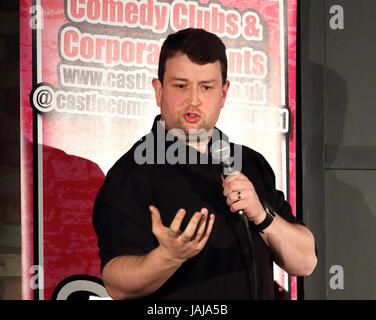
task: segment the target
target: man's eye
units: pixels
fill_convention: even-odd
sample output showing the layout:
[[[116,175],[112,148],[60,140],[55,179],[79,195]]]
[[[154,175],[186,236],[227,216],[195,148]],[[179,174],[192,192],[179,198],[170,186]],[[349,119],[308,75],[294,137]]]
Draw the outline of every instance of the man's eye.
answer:
[[[181,89],[182,89],[186,86],[183,84],[176,84],[175,87]]]
[[[213,88],[210,86],[204,85],[203,88],[205,90],[209,90]]]

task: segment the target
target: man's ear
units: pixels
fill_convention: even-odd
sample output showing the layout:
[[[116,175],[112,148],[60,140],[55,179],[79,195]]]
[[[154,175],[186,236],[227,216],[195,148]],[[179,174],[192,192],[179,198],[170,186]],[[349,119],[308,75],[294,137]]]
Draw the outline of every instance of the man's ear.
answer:
[[[154,87],[156,103],[159,107],[161,106],[162,90],[162,85],[159,79],[155,78],[153,78],[152,83],[153,89]]]
[[[221,108],[223,108],[225,103],[225,102],[228,92],[230,84],[230,83],[228,80],[223,84],[222,89],[222,97]]]

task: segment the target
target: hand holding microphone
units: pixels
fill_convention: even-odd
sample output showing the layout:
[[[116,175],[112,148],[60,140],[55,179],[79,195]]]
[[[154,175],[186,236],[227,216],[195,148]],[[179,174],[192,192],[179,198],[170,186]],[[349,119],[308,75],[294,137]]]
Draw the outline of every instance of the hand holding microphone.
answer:
[[[211,147],[211,154],[214,159],[220,162],[224,170],[224,174],[222,176],[223,193],[226,198],[226,202],[230,207],[230,211],[235,213],[236,212],[241,215],[246,214],[247,218],[257,224],[261,223],[265,219],[266,213],[260,201],[252,183],[245,175],[238,171],[234,171],[234,162],[231,156],[231,152],[229,144],[224,140],[216,140]]]
[[[238,171],[234,171],[229,175],[225,178],[222,178],[223,193],[226,198],[226,202],[229,206],[231,212],[237,212],[242,211],[247,215],[248,220],[253,221],[256,225],[260,223],[265,219],[266,213],[260,201],[252,183],[246,176]]]

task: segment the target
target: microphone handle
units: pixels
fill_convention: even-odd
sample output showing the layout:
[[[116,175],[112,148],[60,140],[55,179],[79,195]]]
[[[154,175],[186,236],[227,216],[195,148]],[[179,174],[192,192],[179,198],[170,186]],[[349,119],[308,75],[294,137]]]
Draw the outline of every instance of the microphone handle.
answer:
[[[221,162],[222,168],[227,170],[228,174],[230,174],[234,171],[233,168],[233,162],[230,156],[229,158]],[[244,211],[241,209],[237,211],[237,214],[242,215],[240,216],[244,215]],[[228,175],[224,174],[225,177]],[[237,201],[239,201],[238,199]]]

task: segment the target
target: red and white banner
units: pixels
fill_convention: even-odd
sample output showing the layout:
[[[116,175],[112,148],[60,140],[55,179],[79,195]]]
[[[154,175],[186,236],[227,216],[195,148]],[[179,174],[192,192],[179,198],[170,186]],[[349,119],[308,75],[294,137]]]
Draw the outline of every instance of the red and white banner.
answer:
[[[230,92],[217,126],[229,135],[231,141],[248,146],[262,153],[273,167],[277,180],[277,188],[284,191],[295,212],[295,94],[296,0],[255,0],[181,1],[144,0],[138,1],[118,0],[22,0],[20,4],[21,96],[22,273],[23,299],[68,299],[81,297],[85,293],[105,297],[106,293],[100,279],[100,262],[91,217],[94,200],[108,170],[138,139],[149,131],[154,118],[159,112],[154,100],[151,78],[156,77],[160,47],[169,33],[189,27],[203,28],[218,35],[226,45],[229,68]],[[275,266],[275,280],[292,298],[296,300],[296,280]]]

